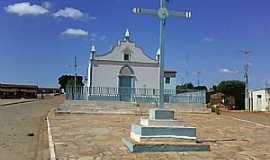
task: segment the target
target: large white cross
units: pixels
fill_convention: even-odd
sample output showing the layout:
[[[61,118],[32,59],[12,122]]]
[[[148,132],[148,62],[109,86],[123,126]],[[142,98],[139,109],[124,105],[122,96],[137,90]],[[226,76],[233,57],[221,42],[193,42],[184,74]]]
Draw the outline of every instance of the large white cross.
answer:
[[[160,91],[159,104],[159,108],[164,108],[164,55],[165,49],[164,51],[165,41],[165,30],[166,20],[169,16],[182,17],[187,18],[191,18],[191,12],[185,12],[169,11],[166,6],[169,0],[160,0],[160,8],[157,10],[152,9],[148,9],[134,8],[132,12],[138,15],[146,15],[155,16],[159,17],[160,21]]]

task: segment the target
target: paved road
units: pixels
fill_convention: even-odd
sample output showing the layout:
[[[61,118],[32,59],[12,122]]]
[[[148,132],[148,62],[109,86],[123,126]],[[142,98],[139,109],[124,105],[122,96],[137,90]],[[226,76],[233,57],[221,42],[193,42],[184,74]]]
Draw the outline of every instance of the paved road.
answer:
[[[22,104],[12,105],[5,107],[0,107],[0,160],[48,160],[48,153],[47,130],[46,125],[45,118],[49,110],[57,106],[64,101],[62,97],[57,97],[50,99],[37,101],[29,103]],[[28,133],[34,133],[34,136],[28,136]]]

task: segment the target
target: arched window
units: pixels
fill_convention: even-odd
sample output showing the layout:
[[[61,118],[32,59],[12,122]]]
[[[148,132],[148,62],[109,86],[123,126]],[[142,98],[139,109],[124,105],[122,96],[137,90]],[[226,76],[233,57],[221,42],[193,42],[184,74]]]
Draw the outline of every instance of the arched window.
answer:
[[[134,75],[134,73],[131,67],[127,65],[125,66],[120,69],[120,73],[118,73],[122,76],[129,76]]]

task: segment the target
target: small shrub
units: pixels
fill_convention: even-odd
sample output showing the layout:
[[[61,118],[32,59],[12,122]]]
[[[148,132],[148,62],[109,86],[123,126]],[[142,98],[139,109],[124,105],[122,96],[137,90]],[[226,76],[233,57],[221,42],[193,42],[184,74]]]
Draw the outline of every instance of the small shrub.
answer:
[[[217,115],[220,115],[221,114],[221,110],[219,105],[217,105],[215,111]]]
[[[211,112],[216,112],[216,105],[212,105],[211,108]]]
[[[214,112],[218,115],[222,114],[221,113],[221,110],[219,105],[214,105],[212,106],[211,107],[211,112],[213,112],[214,114]]]

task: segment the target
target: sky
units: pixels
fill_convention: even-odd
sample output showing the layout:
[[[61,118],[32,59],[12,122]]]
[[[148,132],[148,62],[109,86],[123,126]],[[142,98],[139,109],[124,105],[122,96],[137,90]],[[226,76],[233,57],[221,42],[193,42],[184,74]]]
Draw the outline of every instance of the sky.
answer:
[[[64,74],[74,74],[74,57],[77,56],[80,75],[86,76],[90,49],[92,44],[96,45],[97,53],[104,54],[116,45],[118,40],[122,40],[126,29],[130,30],[132,40],[136,42],[137,46],[142,47],[149,56],[154,57],[159,46],[159,19],[151,16],[140,16],[132,14],[132,8],[137,7],[153,9],[159,8],[159,0],[78,0],[74,1],[68,0],[55,1],[31,0],[0,0],[0,83],[35,84],[44,87],[58,87],[57,81],[58,77]],[[243,66],[248,60],[250,68],[250,81],[252,89],[263,88],[270,82],[269,65],[270,53],[270,30],[269,11],[270,0],[264,0],[257,1],[251,0],[224,0],[220,1],[212,0],[170,0],[168,10],[185,11],[192,11],[192,19],[169,17],[166,24],[165,64],[167,69],[177,69],[177,80],[179,84],[190,82],[197,84],[211,86],[217,84],[223,80],[244,80],[243,71]],[[243,53],[244,49],[252,51],[246,61]]]

